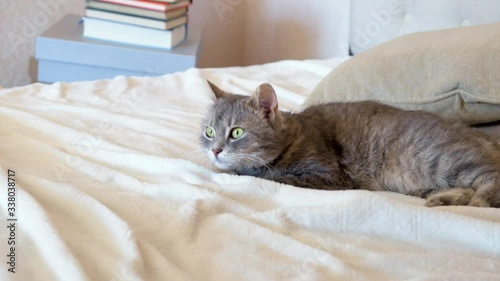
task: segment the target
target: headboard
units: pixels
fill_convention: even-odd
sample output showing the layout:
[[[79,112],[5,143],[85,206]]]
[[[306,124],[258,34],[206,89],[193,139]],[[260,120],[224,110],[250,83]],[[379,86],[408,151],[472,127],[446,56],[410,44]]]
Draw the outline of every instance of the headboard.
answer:
[[[401,35],[415,32],[481,24],[499,22],[500,20],[500,0],[351,0],[350,27],[350,50],[353,55]]]

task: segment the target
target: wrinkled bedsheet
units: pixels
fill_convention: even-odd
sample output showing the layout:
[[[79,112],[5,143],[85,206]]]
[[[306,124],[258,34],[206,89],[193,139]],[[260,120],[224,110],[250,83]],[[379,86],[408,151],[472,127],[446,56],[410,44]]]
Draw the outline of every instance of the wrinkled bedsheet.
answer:
[[[280,107],[287,110],[297,110],[318,81],[345,58],[320,61],[284,61],[256,66],[213,69],[195,69],[159,77],[120,77],[110,80],[45,85],[39,84],[0,90],[0,280],[59,280],[63,281],[98,280],[112,281],[131,280],[252,280],[500,280],[500,209],[460,207],[425,208],[423,199],[385,192],[308,190],[251,177],[218,173],[211,170],[205,153],[198,145],[201,121],[213,97],[204,79],[209,79],[225,90],[245,94],[251,93],[262,81],[272,83],[277,92]],[[15,273],[9,271],[12,266],[8,261],[14,239]],[[9,197],[8,183],[15,181],[15,195]],[[14,222],[14,232],[8,227]]]

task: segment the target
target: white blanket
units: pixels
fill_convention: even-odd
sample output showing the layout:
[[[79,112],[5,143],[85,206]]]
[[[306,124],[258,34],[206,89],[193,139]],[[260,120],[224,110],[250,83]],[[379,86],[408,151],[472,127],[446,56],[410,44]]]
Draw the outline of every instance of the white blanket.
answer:
[[[303,189],[251,177],[216,173],[209,170],[205,152],[199,149],[200,122],[213,97],[204,79],[208,78],[224,89],[238,93],[250,93],[263,81],[275,85],[281,107],[293,110],[298,108],[317,82],[343,59],[324,61],[287,61],[243,68],[197,69],[156,78],[132,78],[118,77],[112,80],[48,85],[36,84],[24,87],[0,90],[0,263],[0,280],[120,281],[125,280],[371,280],[500,280],[500,209],[461,207],[425,208],[422,199],[397,194],[360,191],[320,191]],[[8,210],[8,169],[16,183],[15,210]],[[14,251],[16,264],[9,263]],[[9,242],[15,240],[13,252]],[[7,227],[15,222],[15,230]]]

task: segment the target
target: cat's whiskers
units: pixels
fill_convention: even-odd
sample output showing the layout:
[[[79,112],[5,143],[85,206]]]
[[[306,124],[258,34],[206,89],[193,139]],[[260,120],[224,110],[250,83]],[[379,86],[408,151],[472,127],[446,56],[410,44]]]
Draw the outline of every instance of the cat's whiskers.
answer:
[[[251,164],[252,168],[256,168],[265,167],[268,171],[273,171],[273,168],[265,161],[259,156],[258,156],[254,154],[247,154],[239,153],[234,155],[235,161],[241,161],[242,163],[246,163]]]
[[[212,166],[212,161],[206,161],[207,157],[206,154],[207,154],[205,149],[201,148],[193,148],[193,150],[191,151],[187,151],[181,154],[181,159],[184,159],[195,163],[206,167],[211,171],[213,171]]]
[[[212,167],[213,163],[214,162],[210,161],[208,163],[208,169],[212,172],[213,172],[213,168]]]
[[[200,148],[193,148],[193,150],[183,152],[180,157],[183,159],[185,159],[191,161],[191,159],[195,158],[196,159],[202,159],[203,155],[205,152],[205,150]]]

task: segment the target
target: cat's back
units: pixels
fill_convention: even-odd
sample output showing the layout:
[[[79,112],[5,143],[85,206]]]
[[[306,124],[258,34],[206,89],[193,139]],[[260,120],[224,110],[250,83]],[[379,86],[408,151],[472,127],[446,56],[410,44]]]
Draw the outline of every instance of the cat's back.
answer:
[[[326,120],[338,123],[345,121],[350,123],[351,126],[353,122],[365,119],[369,117],[380,116],[395,116],[401,113],[399,109],[373,101],[362,101],[360,102],[335,102],[322,104],[309,107],[302,112],[298,114],[303,119],[321,122]]]
[[[340,135],[344,135],[347,137],[352,134],[370,134],[370,132],[384,131],[390,128],[392,129],[405,123],[414,123],[415,119],[411,116],[413,113],[399,109],[373,101],[364,101],[360,102],[327,103],[309,107],[295,117],[302,123],[307,125],[306,127],[323,131],[335,132],[336,139]]]
[[[396,134],[400,137],[418,136],[425,140],[425,133],[433,135],[430,139],[436,141],[441,138],[484,139],[493,142],[499,142],[499,140],[486,135],[478,130],[465,125],[459,122],[445,119],[435,114],[423,111],[416,111],[404,110],[373,101],[362,101],[360,102],[328,103],[310,107],[301,112],[299,119],[311,126],[318,126],[335,130],[336,134],[355,135],[366,134],[378,136],[381,134],[392,135]]]
[[[377,143],[381,145],[386,145],[395,141],[401,144],[417,143],[423,146],[432,143],[455,142],[480,142],[484,140],[488,142],[497,142],[479,131],[454,121],[444,119],[434,114],[422,111],[407,111],[373,101],[363,101],[361,102],[330,103],[309,107],[296,116],[305,127],[328,132],[326,136],[331,134],[331,139],[346,145],[359,145],[365,147]]]

